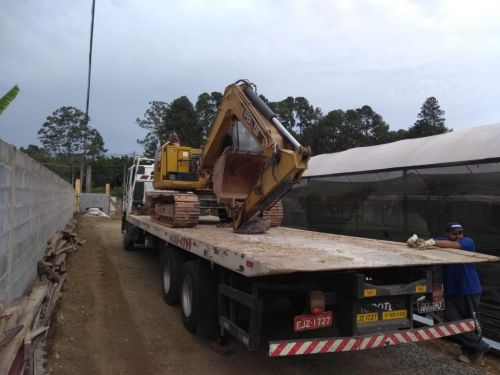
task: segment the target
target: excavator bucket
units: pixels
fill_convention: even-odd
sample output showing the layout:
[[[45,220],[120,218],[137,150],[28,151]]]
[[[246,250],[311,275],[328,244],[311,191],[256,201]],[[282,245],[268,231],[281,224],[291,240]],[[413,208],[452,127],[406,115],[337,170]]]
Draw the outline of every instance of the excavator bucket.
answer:
[[[213,173],[213,187],[219,203],[228,204],[232,204],[239,201],[241,202],[245,200],[253,187],[255,187],[265,163],[266,158],[263,153],[258,153],[235,151],[227,149],[219,158],[215,165]]]

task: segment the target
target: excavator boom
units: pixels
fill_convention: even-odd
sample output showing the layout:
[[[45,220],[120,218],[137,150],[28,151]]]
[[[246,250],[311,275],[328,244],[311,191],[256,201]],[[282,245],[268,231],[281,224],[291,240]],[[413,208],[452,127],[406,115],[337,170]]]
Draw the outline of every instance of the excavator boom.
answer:
[[[234,219],[234,230],[242,232],[266,210],[273,206],[301,177],[306,168],[310,155],[310,150],[301,146],[279,121],[274,113],[256,93],[253,85],[249,81],[241,80],[225,88],[225,92],[202,153],[201,167],[206,177],[211,176],[215,193],[219,201],[228,205],[231,215]]]

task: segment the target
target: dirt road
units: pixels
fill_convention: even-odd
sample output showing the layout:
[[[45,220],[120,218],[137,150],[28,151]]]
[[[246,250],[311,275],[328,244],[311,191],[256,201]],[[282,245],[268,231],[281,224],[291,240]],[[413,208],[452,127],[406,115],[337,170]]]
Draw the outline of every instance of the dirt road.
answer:
[[[257,352],[249,352],[238,341],[229,341],[235,353],[224,357],[210,348],[210,340],[201,339],[190,334],[183,327],[178,307],[172,307],[165,304],[161,296],[160,273],[155,252],[143,250],[132,252],[123,252],[119,220],[84,218],[80,221],[78,231],[80,236],[88,241],[70,259],[68,275],[58,313],[51,327],[48,357],[49,368],[52,375],[73,374],[111,375],[118,374],[198,374],[203,375],[226,374],[338,374],[361,375],[378,374],[390,375],[397,374],[500,374],[500,362],[496,357],[488,356],[481,364],[474,366],[461,364],[455,360],[459,350],[456,345],[442,340],[415,345],[404,345],[377,350],[275,359],[268,358],[264,348]]]

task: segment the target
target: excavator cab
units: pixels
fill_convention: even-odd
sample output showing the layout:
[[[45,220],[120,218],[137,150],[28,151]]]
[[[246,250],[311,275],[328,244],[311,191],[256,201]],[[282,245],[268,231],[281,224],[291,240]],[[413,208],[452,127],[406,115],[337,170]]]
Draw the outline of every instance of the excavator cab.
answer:
[[[205,183],[200,174],[200,160],[202,149],[193,148],[186,146],[182,146],[178,143],[174,143],[166,142],[157,153],[155,158],[154,181],[154,185],[156,189],[179,189],[184,190],[188,189],[205,188]]]

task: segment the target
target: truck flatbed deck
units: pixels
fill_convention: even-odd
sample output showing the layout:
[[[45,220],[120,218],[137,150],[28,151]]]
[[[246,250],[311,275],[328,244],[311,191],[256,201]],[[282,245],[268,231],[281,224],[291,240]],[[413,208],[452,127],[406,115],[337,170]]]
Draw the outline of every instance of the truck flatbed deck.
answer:
[[[148,216],[129,215],[129,221],[138,227],[174,245],[248,277],[318,271],[336,271],[360,269],[472,263],[500,261],[498,257],[477,253],[471,253],[453,249],[444,249],[434,248],[423,251],[409,248],[403,243],[346,236],[280,227],[272,228],[265,234],[247,235],[233,233],[232,228],[218,226],[214,224],[201,224],[193,228],[171,228],[154,221]]]

